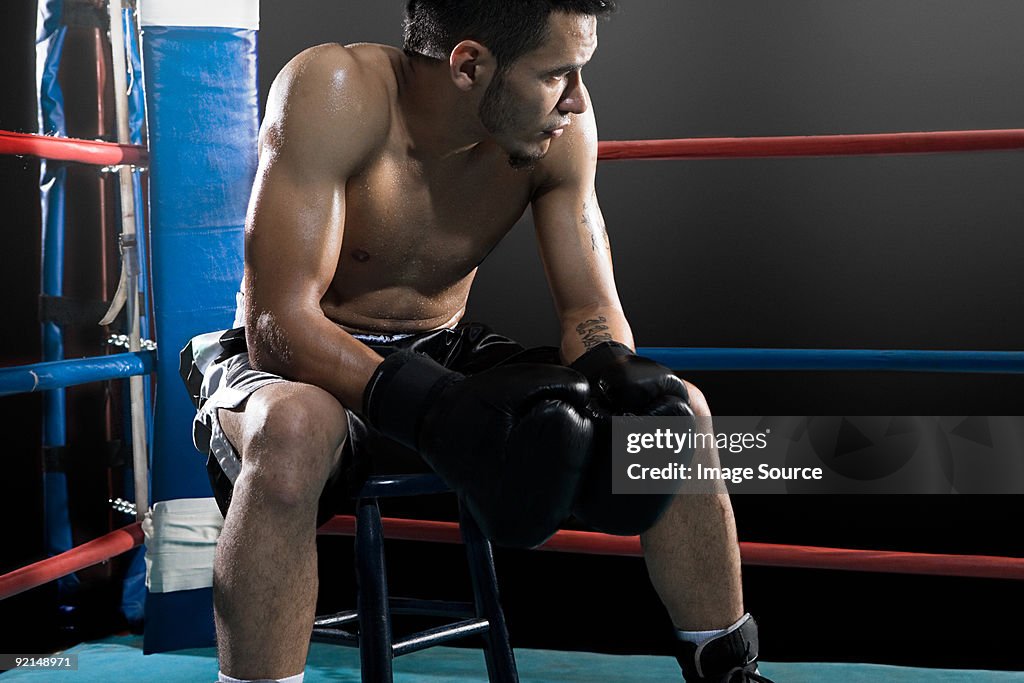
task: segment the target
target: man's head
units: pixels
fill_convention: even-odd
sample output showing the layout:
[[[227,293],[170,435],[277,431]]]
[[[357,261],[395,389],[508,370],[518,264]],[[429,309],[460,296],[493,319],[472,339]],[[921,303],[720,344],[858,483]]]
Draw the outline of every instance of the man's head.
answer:
[[[549,35],[548,17],[552,12],[603,17],[614,11],[616,0],[408,0],[404,28],[404,48],[407,53],[447,61],[456,45],[463,40],[470,39],[486,45],[497,60],[499,68],[506,69],[521,56],[539,47]]]
[[[570,122],[571,115],[582,113],[588,107],[579,72],[596,49],[596,19],[614,11],[614,0],[409,0],[406,11],[404,48],[407,54],[449,63],[459,87],[468,90],[487,82],[478,106],[479,122],[508,154],[513,167],[528,167],[545,155],[551,141]],[[478,65],[488,72],[486,82],[476,78]]]

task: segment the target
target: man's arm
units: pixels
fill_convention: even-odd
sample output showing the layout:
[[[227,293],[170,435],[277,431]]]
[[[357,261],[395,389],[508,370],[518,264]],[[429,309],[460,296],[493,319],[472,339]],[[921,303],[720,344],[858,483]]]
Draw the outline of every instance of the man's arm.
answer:
[[[588,111],[560,138],[569,144],[554,154],[547,184],[534,197],[534,215],[542,257],[562,326],[561,353],[564,361],[587,378],[591,391],[591,406],[595,437],[586,472],[578,488],[572,510],[574,517],[593,529],[620,535],[635,535],[651,529],[670,504],[675,495],[649,496],[619,496],[610,494],[612,466],[611,437],[613,415],[690,416],[685,385],[672,371],[635,354],[632,333],[622,311],[614,282],[609,243],[594,189],[597,152],[597,133],[593,115]]]
[[[591,109],[576,119],[544,162],[545,179],[533,198],[533,212],[541,256],[562,329],[561,352],[564,362],[571,363],[586,351],[605,341],[617,341],[633,349],[634,343],[631,331],[622,309],[615,286],[609,241],[594,185],[597,155],[597,128]]]
[[[269,96],[265,119],[260,135],[260,160],[247,217],[245,258],[246,334],[253,366],[296,381],[317,385],[333,394],[345,406],[359,409],[364,388],[381,358],[326,318],[319,304],[338,268],[345,222],[345,180],[358,172],[388,132],[387,93],[342,46],[330,45],[307,50],[291,61],[276,79]]]

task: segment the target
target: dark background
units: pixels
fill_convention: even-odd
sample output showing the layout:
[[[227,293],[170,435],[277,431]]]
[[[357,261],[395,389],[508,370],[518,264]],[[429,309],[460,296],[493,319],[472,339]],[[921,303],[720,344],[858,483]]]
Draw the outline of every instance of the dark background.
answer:
[[[808,159],[604,163],[598,172],[598,189],[611,237],[620,293],[639,346],[976,349],[1007,350],[1021,348],[1022,244],[1024,153],[1004,153]],[[585,72],[603,139],[858,133],[1022,127],[1024,116],[1024,5],[1014,0],[792,1],[732,3],[674,0],[625,1],[617,17],[600,27],[600,50]],[[762,648],[767,659],[877,661],[949,666],[1024,668],[1018,612],[1024,604],[1022,583],[747,567],[744,575],[747,605],[762,623]],[[1011,496],[761,497],[734,497],[742,541],[1021,556],[1020,499]],[[515,645],[619,651],[664,651],[666,621],[638,560],[499,551],[502,589]],[[703,389],[717,415],[1022,414],[1021,380],[1014,376],[878,373],[682,373]],[[0,333],[0,365],[38,358],[35,300],[38,278],[36,163],[0,157],[6,241],[0,277],[6,310]],[[294,53],[323,41],[400,43],[401,2],[305,2],[263,2],[260,40],[261,92]],[[559,333],[527,217],[481,269],[468,314],[530,344],[554,344]],[[4,3],[0,83],[0,129],[34,130],[32,39],[34,2]],[[8,455],[0,485],[6,501],[35,483],[38,400],[0,399]],[[3,502],[4,529],[5,569],[35,558],[39,548],[36,500],[21,508]],[[441,574],[457,564],[459,550],[403,544],[389,556],[400,586],[424,571],[424,552]],[[1,607],[31,621],[46,594],[39,589]],[[344,563],[348,540],[326,539],[321,554]],[[347,589],[324,588],[324,602],[342,598]]]

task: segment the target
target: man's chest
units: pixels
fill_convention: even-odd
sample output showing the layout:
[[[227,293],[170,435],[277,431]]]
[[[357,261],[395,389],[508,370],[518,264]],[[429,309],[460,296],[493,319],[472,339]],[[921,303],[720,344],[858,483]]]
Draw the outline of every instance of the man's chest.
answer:
[[[345,193],[345,233],[342,252],[356,260],[373,258],[378,264],[386,264],[396,272],[417,277],[430,270],[443,278],[456,277],[475,268],[522,216],[530,201],[531,186],[528,174],[486,165],[456,172],[422,166],[405,160],[384,159],[349,181]]]

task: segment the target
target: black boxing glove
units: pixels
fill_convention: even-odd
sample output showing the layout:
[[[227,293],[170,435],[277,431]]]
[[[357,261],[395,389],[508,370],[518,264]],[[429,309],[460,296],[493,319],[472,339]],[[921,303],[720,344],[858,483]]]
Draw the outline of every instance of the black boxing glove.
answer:
[[[672,501],[674,494],[612,494],[612,488],[611,417],[616,416],[692,416],[685,384],[669,369],[649,359],[637,355],[625,345],[617,342],[602,342],[585,353],[570,366],[588,378],[592,391],[591,413],[595,424],[594,447],[582,479],[572,511],[575,517],[596,530],[615,535],[635,535],[646,531],[654,525]],[[680,453],[680,459],[688,465],[693,449]]]
[[[583,354],[570,367],[586,376],[601,408],[615,415],[658,416],[692,416],[685,384],[669,369],[650,359],[637,355],[628,347],[618,342],[608,341],[597,345]]]
[[[376,370],[363,394],[364,413],[369,422],[386,436],[418,452],[434,471],[461,497],[487,537],[498,544],[519,547],[535,547],[551,536],[568,516],[590,447],[594,429],[586,411],[590,388],[585,378],[569,368],[553,365],[521,364],[498,367],[469,376],[448,370],[424,354],[404,350],[390,354]]]

